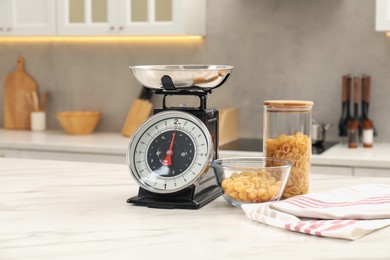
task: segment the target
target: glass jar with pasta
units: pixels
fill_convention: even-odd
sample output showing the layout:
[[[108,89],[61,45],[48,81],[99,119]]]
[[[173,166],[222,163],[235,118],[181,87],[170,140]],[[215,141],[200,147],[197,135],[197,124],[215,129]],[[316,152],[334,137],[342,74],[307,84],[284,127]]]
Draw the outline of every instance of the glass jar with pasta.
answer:
[[[309,193],[310,189],[310,174],[311,152],[311,139],[312,117],[311,113],[313,101],[287,100],[268,100],[264,101],[263,130],[263,147],[264,155],[272,158],[289,160],[292,164],[291,172],[283,194],[283,198],[287,198],[295,196]]]

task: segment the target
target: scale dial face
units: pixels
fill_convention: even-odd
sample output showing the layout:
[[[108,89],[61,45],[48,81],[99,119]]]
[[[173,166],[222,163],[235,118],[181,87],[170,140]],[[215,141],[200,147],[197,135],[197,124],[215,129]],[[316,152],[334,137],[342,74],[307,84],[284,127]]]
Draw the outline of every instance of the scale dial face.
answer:
[[[139,127],[131,139],[127,153],[127,161],[131,174],[140,186],[149,191],[157,193],[172,193],[183,189],[194,183],[208,168],[212,158],[212,154],[213,146],[211,136],[207,128],[201,120],[189,113],[180,111],[166,111],[155,114],[151,117]]]

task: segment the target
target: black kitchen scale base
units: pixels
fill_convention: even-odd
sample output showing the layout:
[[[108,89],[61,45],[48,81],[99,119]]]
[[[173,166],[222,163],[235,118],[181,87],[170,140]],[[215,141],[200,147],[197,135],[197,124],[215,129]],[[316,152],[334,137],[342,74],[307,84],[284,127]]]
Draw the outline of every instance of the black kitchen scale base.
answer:
[[[137,206],[145,206],[151,208],[174,209],[198,209],[220,196],[220,192],[218,186],[211,186],[203,190],[199,193],[195,194],[195,187],[193,186],[174,194],[156,194],[148,191],[140,187],[138,196],[127,199],[127,203],[132,203]]]

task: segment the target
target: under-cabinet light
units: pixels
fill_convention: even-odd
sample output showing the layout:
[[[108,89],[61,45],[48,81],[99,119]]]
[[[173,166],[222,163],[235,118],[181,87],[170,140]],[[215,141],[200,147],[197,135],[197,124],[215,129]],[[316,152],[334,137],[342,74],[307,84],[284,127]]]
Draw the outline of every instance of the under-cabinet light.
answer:
[[[199,42],[203,41],[204,37],[202,36],[44,36],[18,37],[14,37],[0,37],[0,42],[24,43],[43,42],[52,42],[65,43],[72,42],[76,43],[89,42],[149,42],[169,42],[171,43],[179,41],[182,42]]]

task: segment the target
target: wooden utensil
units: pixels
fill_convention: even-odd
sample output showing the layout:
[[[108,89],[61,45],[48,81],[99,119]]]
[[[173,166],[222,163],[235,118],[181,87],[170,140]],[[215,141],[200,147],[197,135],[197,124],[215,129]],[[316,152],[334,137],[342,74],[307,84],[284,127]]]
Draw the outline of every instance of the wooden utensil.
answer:
[[[361,95],[362,101],[361,105],[362,113],[362,119],[364,120],[368,120],[368,114],[370,99],[371,78],[371,77],[367,75],[363,75],[362,78],[361,82],[362,84],[362,97]]]
[[[33,109],[34,111],[38,111],[39,109],[39,100],[37,91],[33,91],[32,94]]]
[[[46,106],[49,94],[49,93],[47,90],[43,95],[41,99],[40,108],[40,110],[44,111],[46,110]]]
[[[346,136],[348,135],[347,131],[348,127],[348,123],[351,119],[350,108],[351,86],[351,75],[347,74],[349,75],[344,75],[342,79],[342,112],[341,117],[339,121],[339,136]]]
[[[19,57],[17,63],[16,70],[12,72],[5,78],[4,85],[4,89],[3,98],[4,104],[3,127],[6,129],[31,129],[30,115],[33,110],[33,108],[27,98],[28,93],[37,92],[37,85],[33,78],[27,74],[24,67],[25,61],[23,57]]]
[[[362,112],[363,130],[365,124],[366,128],[371,126],[373,128],[374,136],[377,136],[377,130],[373,122],[369,117],[368,115],[370,102],[371,96],[371,77],[368,75],[363,75],[362,78],[362,101],[361,106]]]
[[[353,92],[353,106],[354,110],[353,119],[355,121],[359,121],[359,116],[358,112],[359,104],[359,77],[353,77],[353,87],[354,85]]]
[[[351,148],[357,148],[358,146],[359,126],[359,117],[358,113],[359,99],[359,77],[353,77],[353,109],[354,107],[353,119],[349,121],[348,126],[348,147]]]
[[[145,87],[144,86],[138,99],[134,100],[130,108],[124,125],[121,132],[122,135],[128,137],[132,136],[135,131],[151,114],[153,106],[150,100],[153,94],[151,90]]]

